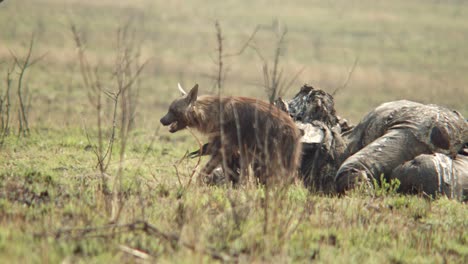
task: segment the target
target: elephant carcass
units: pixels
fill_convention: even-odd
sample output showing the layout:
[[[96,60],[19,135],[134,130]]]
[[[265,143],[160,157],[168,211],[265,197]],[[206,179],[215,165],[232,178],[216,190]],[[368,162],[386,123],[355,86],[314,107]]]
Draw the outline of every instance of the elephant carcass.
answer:
[[[425,193],[434,197],[438,195],[444,195],[450,198],[461,200],[466,200],[468,197],[468,157],[459,153],[454,160],[444,154],[436,153],[434,154],[423,154],[418,156],[412,160],[404,163],[393,170],[390,179],[398,179],[400,183],[399,191],[406,193]]]
[[[406,162],[410,161],[423,154],[441,153],[454,160],[468,140],[468,124],[460,114],[443,107],[434,105],[426,105],[408,101],[396,101],[383,104],[365,116],[363,120],[353,129],[343,134],[343,138],[347,144],[347,152],[349,156],[340,167],[335,180],[337,184],[337,191],[342,192],[353,187],[356,181],[363,180],[379,179],[382,174],[388,179],[396,167]],[[426,187],[426,182],[421,184]]]
[[[300,171],[300,175],[305,185],[311,190],[328,194],[335,193],[335,184],[334,179],[340,164],[343,162],[344,154],[346,146],[340,135],[338,126],[331,128],[321,121],[316,120],[309,124],[296,122],[297,126],[305,133],[302,139],[302,157]]]
[[[356,127],[352,128],[335,115],[332,95],[305,85],[295,97],[287,103],[287,109],[297,122],[305,122],[316,128],[308,131],[320,130],[325,136],[321,142],[310,144],[304,141],[304,151],[301,171],[304,182],[309,186],[313,184],[314,189],[329,190],[330,175],[336,172],[333,181],[339,193],[353,187],[356,180],[379,180],[382,174],[387,180],[398,178],[401,182],[400,191],[407,192],[417,189],[432,195],[439,193],[460,198],[460,193],[467,189],[468,180],[465,176],[468,169],[466,165],[465,157],[461,152],[464,143],[468,142],[468,133],[467,124],[460,114],[445,108],[433,105],[425,105],[409,101],[397,101],[384,104],[369,113]],[[455,169],[450,175],[437,168],[449,165]],[[440,181],[433,181],[438,178],[447,179]],[[404,166],[409,162],[413,166]],[[445,157],[437,159],[433,157]]]
[[[342,131],[351,129],[347,122],[336,115],[333,97],[329,94],[321,90],[314,89],[312,86],[304,85],[296,95],[289,102],[283,102],[280,98],[274,103],[285,111],[289,113],[304,134],[302,138],[303,151],[300,170],[300,175],[306,187],[314,191],[328,194],[336,192],[334,179],[339,167],[346,157],[346,144],[341,136]]]

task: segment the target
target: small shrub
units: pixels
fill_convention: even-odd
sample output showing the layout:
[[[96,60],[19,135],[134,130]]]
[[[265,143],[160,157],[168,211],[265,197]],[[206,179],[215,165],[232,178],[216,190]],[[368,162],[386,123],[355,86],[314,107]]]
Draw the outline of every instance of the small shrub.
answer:
[[[380,182],[375,179],[373,179],[373,184],[374,196],[378,197],[389,196],[396,196],[397,194],[397,190],[399,189],[400,185],[400,181],[397,179],[391,179],[389,183],[385,178],[383,174],[380,177]]]

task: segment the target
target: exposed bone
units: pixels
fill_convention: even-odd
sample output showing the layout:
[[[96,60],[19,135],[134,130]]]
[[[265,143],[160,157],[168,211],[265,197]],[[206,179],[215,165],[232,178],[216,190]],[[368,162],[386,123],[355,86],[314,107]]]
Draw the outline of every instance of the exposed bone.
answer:
[[[180,83],[178,83],[178,87],[179,91],[183,94],[181,95],[185,95],[183,96],[187,95],[187,93],[182,87]]]

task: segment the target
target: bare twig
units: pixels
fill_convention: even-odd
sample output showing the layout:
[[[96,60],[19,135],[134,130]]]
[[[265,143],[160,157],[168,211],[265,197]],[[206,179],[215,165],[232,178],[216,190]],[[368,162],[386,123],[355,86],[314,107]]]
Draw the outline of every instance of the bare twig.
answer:
[[[89,79],[92,77],[92,76],[90,72],[90,68],[86,56],[84,49],[84,45],[81,39],[81,37],[77,29],[75,24],[71,23],[70,26],[71,31],[73,35],[75,43],[78,49],[78,57],[80,61],[80,69],[84,83],[85,87],[89,87],[94,89],[93,81]]]
[[[180,176],[178,169],[177,164],[173,164],[173,166],[175,170],[179,185],[181,187],[183,186]]]
[[[257,25],[253,31],[250,36],[247,40],[239,50],[238,52],[227,54],[224,55],[224,57],[229,57],[238,56],[242,54],[250,45],[250,44],[253,40],[260,28],[260,25]]]
[[[202,155],[199,155],[195,166],[192,170],[189,180],[189,181],[185,187],[184,190],[187,190],[190,186],[193,178],[201,162],[201,159]],[[201,150],[203,145],[201,141],[199,139],[194,133],[191,129],[188,129],[189,131],[195,139],[199,145],[199,149]]]
[[[253,41],[249,42],[249,47],[254,50],[254,51],[263,63],[262,70],[263,82],[263,86],[266,90],[269,101],[272,103],[279,97],[283,96],[286,91],[290,88],[304,70],[306,68],[304,67],[297,71],[289,81],[285,79],[283,73],[285,72],[280,67],[281,56],[283,55],[284,51],[285,42],[286,36],[288,32],[287,28],[274,27],[276,39],[276,44],[273,56],[273,60],[271,65],[261,51]]]
[[[138,258],[145,260],[149,260],[154,258],[149,254],[140,250],[128,247],[128,246],[123,245],[119,245],[119,249],[126,253]]]
[[[99,169],[101,173],[101,189],[103,193],[108,191],[107,179],[104,175],[107,169],[106,162],[107,154],[111,148],[113,141],[114,132],[111,135],[110,142],[108,146],[105,155],[103,151],[104,147],[103,139],[102,116],[102,89],[99,74],[99,68],[96,66],[93,71],[87,59],[87,58],[83,42],[79,33],[75,25],[71,22],[70,28],[73,35],[76,46],[78,50],[78,55],[80,70],[84,85],[87,89],[88,98],[91,105],[95,107],[96,113],[98,132],[97,147],[93,147],[93,149],[97,159]],[[89,143],[90,141],[89,134],[86,132]]]
[[[24,101],[23,82],[24,76],[28,68],[31,67],[44,58],[48,54],[46,53],[34,59],[31,59],[33,49],[34,45],[35,36],[33,32],[31,37],[28,50],[26,55],[24,59],[20,61],[14,52],[10,49],[10,53],[16,65],[20,70],[18,79],[17,90],[17,95],[19,103],[19,127],[18,136],[22,135],[25,136],[29,135],[30,132],[28,119],[27,116],[27,110]]]
[[[223,51],[223,39],[222,34],[221,27],[218,21],[216,21],[215,24],[216,31],[217,45],[218,58],[217,63],[218,68],[217,69],[217,79],[216,79],[218,91],[218,92],[220,96],[222,84],[223,78],[223,56],[224,58]]]
[[[143,156],[139,161],[138,165],[136,166],[137,170],[136,168],[137,172],[139,170],[151,151],[157,135],[159,134],[160,126],[158,125],[153,134],[151,137],[151,138],[150,142],[143,155]]]
[[[358,63],[359,59],[358,56],[354,61],[354,62],[351,68],[348,73],[347,77],[345,81],[341,87],[338,87],[333,91],[331,95],[334,96],[338,93],[337,92],[341,90],[342,89],[346,88],[356,67]]]
[[[72,22],[70,28],[78,51],[78,55],[81,73],[84,85],[87,89],[88,98],[91,105],[95,108],[98,131],[97,140],[97,147],[93,147],[98,162],[98,166],[102,176],[101,185],[102,192],[107,192],[108,189],[107,180],[104,176],[111,163],[115,141],[117,137],[120,139],[119,163],[117,172],[114,176],[112,191],[111,221],[117,222],[124,203],[119,198],[119,194],[121,187],[121,181],[125,163],[125,153],[130,129],[134,118],[136,107],[136,99],[135,84],[138,80],[142,71],[147,64],[148,60],[141,64],[138,63],[140,53],[135,51],[134,35],[129,35],[129,23],[117,29],[117,38],[116,57],[114,65],[113,78],[116,82],[114,90],[103,89],[100,78],[99,67],[97,66],[92,67],[87,59],[84,44],[76,26]],[[110,134],[107,140],[103,137],[105,128],[102,121],[103,105],[103,98],[108,97],[112,102]],[[117,131],[121,131],[119,135],[115,135]],[[90,141],[88,132],[87,134],[88,140]],[[118,126],[121,130],[116,130]]]
[[[269,224],[269,207],[270,201],[269,203],[270,189],[270,184],[267,182],[265,185],[265,196],[262,204],[263,214],[264,212],[263,218],[264,216],[263,223],[263,233],[264,237],[267,237]]]
[[[6,136],[9,134],[10,109],[11,105],[10,97],[10,93],[12,81],[11,74],[13,72],[15,65],[13,65],[12,68],[8,68],[7,70],[6,79],[6,89],[5,94],[1,99],[0,113],[1,117],[1,122],[0,141],[0,145],[2,145]]]
[[[167,233],[162,231],[145,221],[136,221],[128,224],[112,224],[98,227],[78,228],[61,229],[57,231],[49,233],[40,233],[33,235],[36,237],[53,237],[56,239],[68,239],[72,240],[99,237],[108,237],[123,233],[140,231],[146,234],[167,241],[174,249],[177,245],[181,245],[187,249],[207,255],[214,259],[224,261],[230,261],[234,258],[225,254],[217,253],[215,249],[209,248],[198,250],[196,246],[180,240],[180,236],[174,233]]]
[[[180,187],[183,187],[183,184],[179,173],[178,166],[189,157],[189,153],[187,150],[182,157],[173,164],[172,165],[173,168],[175,169],[179,184]],[[189,181],[187,184],[184,188],[185,191],[190,185],[193,177],[198,167],[199,162],[197,165],[193,168],[191,173],[189,176]]]
[[[104,161],[108,156],[107,163],[106,163],[103,168],[105,172],[106,171],[110,163],[115,137],[115,132],[117,125],[118,104],[119,103],[120,91],[111,99],[114,101],[113,110],[112,123],[111,134],[109,138],[109,141],[107,145],[107,148],[104,154],[100,153],[101,157],[101,160]]]
[[[221,26],[217,20],[215,23],[217,41],[218,51],[218,73],[217,80],[218,96],[218,100],[221,101],[222,88],[223,70],[223,39],[222,35]],[[222,164],[223,168],[227,168],[226,151],[225,145],[224,130],[224,126],[220,125],[220,140],[221,146],[220,150],[222,159]],[[219,102],[219,124],[222,124],[224,119],[223,114],[222,104]]]
[[[126,148],[131,124],[130,120],[134,114],[135,107],[132,98],[135,88],[134,83],[139,77],[141,72],[146,65],[147,61],[141,65],[138,65],[138,61],[139,53],[134,51],[134,36],[129,36],[129,22],[117,30],[117,52],[115,66],[114,77],[116,78],[117,84],[116,100],[115,111],[117,108],[117,101],[120,96],[120,143],[119,164],[117,174],[115,177],[113,191],[113,219],[118,219],[122,206],[117,194],[121,187],[121,183],[123,175]],[[134,64],[136,69],[135,74],[133,71]],[[113,133],[115,130],[115,123],[113,126]]]
[[[280,88],[279,85],[281,78],[281,74],[282,73],[278,74],[278,69],[280,57],[283,51],[284,40],[287,33],[287,29],[284,29],[280,35],[280,36],[277,41],[277,44],[275,52],[273,65],[273,69],[271,77],[271,87],[269,87],[270,91],[270,103],[273,103],[277,96]]]

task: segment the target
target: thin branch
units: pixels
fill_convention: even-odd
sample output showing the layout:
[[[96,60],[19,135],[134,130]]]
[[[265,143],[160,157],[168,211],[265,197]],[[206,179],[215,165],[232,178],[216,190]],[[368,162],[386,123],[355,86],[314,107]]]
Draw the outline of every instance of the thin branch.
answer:
[[[341,87],[337,87],[332,93],[332,96],[335,96],[336,93],[342,89],[346,88],[356,67],[358,63],[359,60],[358,56],[354,61],[352,67],[348,73],[347,77],[345,81]]]
[[[233,260],[231,256],[224,254],[217,253],[215,249],[209,248],[198,250],[196,246],[180,240],[180,236],[174,233],[167,233],[162,231],[145,221],[136,221],[131,223],[118,225],[114,224],[97,227],[61,229],[57,231],[49,233],[42,233],[34,234],[34,237],[53,237],[56,239],[67,238],[73,240],[94,237],[104,237],[115,236],[116,234],[140,231],[148,235],[167,241],[173,248],[180,244],[187,249],[207,255],[214,259],[224,261],[224,262]]]
[[[292,87],[293,84],[303,72],[304,71],[306,67],[304,66],[299,70],[298,70],[294,76],[293,76],[289,82],[285,87],[285,88],[283,92],[287,91],[288,90]]]
[[[106,157],[103,153],[103,134],[101,113],[102,109],[102,89],[100,80],[99,67],[95,66],[93,70],[87,59],[84,46],[80,35],[74,23],[70,23],[70,28],[78,51],[78,55],[80,70],[84,85],[87,91],[88,100],[94,108],[96,112],[96,119],[98,132],[97,147],[93,147],[97,160],[97,165],[99,168],[101,175],[101,187],[103,192],[107,192],[107,180],[105,176],[106,169],[105,161]],[[89,143],[90,142],[89,135],[85,129]],[[106,152],[107,155],[109,149],[109,145]],[[109,141],[113,142],[113,138]]]
[[[97,165],[96,163],[96,169],[101,163],[101,158],[100,160],[101,155],[100,155],[97,147],[92,145],[92,143],[89,135],[88,130],[84,121],[82,117],[82,123],[85,134],[89,145],[92,149],[94,153],[95,154],[98,161]]]
[[[278,40],[277,41],[273,65],[273,71],[271,75],[271,87],[266,88],[269,89],[271,94],[270,95],[270,103],[273,103],[278,93],[279,82],[281,79],[281,71],[278,75],[278,70],[280,57],[282,53],[284,40],[287,33],[287,29],[283,30]]]
[[[218,94],[218,100],[221,101],[222,80],[223,78],[223,40],[221,26],[217,20],[215,23],[217,41],[218,49],[218,74],[217,78]],[[227,163],[225,149],[224,126],[220,125],[220,140],[221,146],[220,150],[222,159],[222,164],[223,168],[227,168]],[[219,104],[219,124],[223,124],[223,115],[224,111],[220,102]]]
[[[86,88],[87,87],[88,87],[94,90],[95,88],[93,84],[92,75],[90,72],[90,68],[86,55],[84,51],[85,49],[79,33],[77,29],[75,24],[71,23],[70,24],[70,29],[73,35],[74,40],[76,45],[78,49],[78,55],[80,67],[80,71]]]
[[[14,61],[15,65],[15,66],[19,66],[20,68],[20,64],[21,65],[17,56],[10,48],[9,50],[10,54],[12,57]]]
[[[196,171],[200,165],[201,161],[202,155],[199,155],[195,166],[192,170],[189,180],[189,181],[185,187],[184,190],[186,190],[190,187],[193,177],[196,172]],[[195,139],[199,145],[199,149],[202,150],[203,146],[202,142],[199,139],[191,129],[188,129],[188,130],[192,135]]]
[[[119,245],[119,249],[126,253],[138,258],[145,260],[148,260],[153,259],[153,256],[143,251],[137,249],[131,248],[127,246],[123,245]]]
[[[3,143],[4,138],[9,134],[10,109],[11,107],[10,93],[12,81],[11,75],[14,70],[15,66],[14,64],[12,67],[7,69],[6,80],[6,88],[5,97],[3,100],[5,104],[5,113],[2,112],[2,135],[1,142]],[[3,114],[5,114],[5,119],[3,115]]]
[[[223,51],[223,39],[222,34],[221,27],[218,21],[216,21],[215,24],[218,49],[217,48],[218,54],[218,58],[217,62],[218,66],[217,81],[218,92],[220,96],[220,94],[222,85],[223,73],[223,56],[224,58]]]
[[[159,134],[160,126],[161,125],[158,125],[154,132],[152,136],[149,144],[144,153],[142,158],[140,160],[139,158],[139,163],[136,167],[136,171],[140,171],[139,170],[146,159],[151,151],[157,135]]]
[[[242,54],[250,45],[250,44],[253,40],[260,28],[260,25],[257,25],[253,31],[250,36],[244,44],[240,49],[239,51],[235,53],[225,54],[224,57],[229,57],[238,56]]]
[[[109,142],[107,146],[106,152],[102,155],[102,160],[104,161],[108,156],[107,162],[104,167],[104,170],[107,170],[108,166],[109,166],[112,154],[113,146],[115,138],[115,132],[117,124],[117,118],[118,102],[120,94],[120,92],[118,92],[115,97],[114,100],[114,105],[113,109],[114,109],[113,113],[112,124],[111,135],[109,139]]]
[[[10,50],[10,53],[14,60],[16,64],[20,69],[19,78],[18,76],[17,94],[19,102],[19,132],[18,137],[22,134],[25,136],[29,134],[29,127],[27,115],[23,97],[22,84],[24,76],[26,72],[27,68],[32,66],[43,58],[45,54],[31,61],[32,52],[34,45],[35,35],[33,32],[30,42],[27,54],[23,61],[21,63],[18,58],[14,52]]]
[[[173,164],[173,166],[175,170],[179,185],[181,187],[183,186],[180,176],[178,169],[177,164]]]
[[[125,90],[129,88],[135,82],[139,76],[141,72],[150,60],[151,59],[147,59],[142,65],[140,65],[133,77],[130,80],[123,88],[123,90]]]
[[[30,60],[32,61],[28,63],[28,67],[31,67],[32,66],[43,59],[47,56],[49,52],[46,52],[44,53],[38,57],[32,60]]]
[[[249,45],[249,47],[253,49],[256,53],[259,58],[260,58],[262,62],[266,63],[266,59],[265,58],[259,49],[256,45]]]

